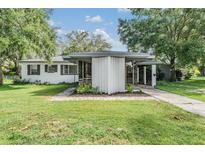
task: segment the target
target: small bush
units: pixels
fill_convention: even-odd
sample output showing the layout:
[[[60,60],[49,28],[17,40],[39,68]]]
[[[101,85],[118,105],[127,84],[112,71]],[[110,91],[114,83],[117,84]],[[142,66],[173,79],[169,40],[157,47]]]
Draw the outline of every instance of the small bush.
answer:
[[[14,78],[13,83],[16,84],[29,84],[30,82],[29,81],[24,79],[25,80],[23,80],[19,78]]]
[[[129,83],[126,87],[127,92],[129,93],[133,93],[134,89],[134,87],[130,84]]]
[[[80,94],[85,93],[92,93],[96,94],[99,93],[98,88],[95,88],[93,87],[89,84],[83,84],[79,85],[76,89],[76,92]]]

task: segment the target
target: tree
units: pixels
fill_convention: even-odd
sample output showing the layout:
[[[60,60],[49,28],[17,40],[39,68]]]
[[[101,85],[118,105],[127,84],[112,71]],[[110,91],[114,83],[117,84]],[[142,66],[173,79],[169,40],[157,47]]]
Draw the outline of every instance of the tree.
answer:
[[[72,31],[66,35],[67,37],[67,41],[66,46],[63,52],[66,54],[73,52],[92,52],[103,51],[110,50],[112,46],[110,45],[112,44],[108,43],[106,39],[104,39],[102,35],[90,34],[88,32],[84,31]]]
[[[49,60],[55,54],[56,40],[56,34],[53,29],[49,26],[48,22],[49,16],[49,10],[41,9],[0,9],[0,84],[4,83],[3,82],[2,66],[5,60],[11,59],[15,63],[17,70],[17,74],[19,71],[19,61],[24,57],[31,55],[43,58]]]
[[[187,65],[196,64],[197,59],[204,50],[204,39],[205,17],[205,9],[131,9],[131,12],[134,16],[134,18],[129,20],[119,20],[119,29],[118,29],[122,42],[127,45],[130,51],[145,51],[149,49],[154,50],[156,57],[166,64],[170,65],[171,76],[170,80],[175,82],[176,76],[176,72],[175,74],[176,67],[179,67]]]
[[[198,59],[197,65],[200,72],[201,77],[202,76],[205,76],[205,50]]]

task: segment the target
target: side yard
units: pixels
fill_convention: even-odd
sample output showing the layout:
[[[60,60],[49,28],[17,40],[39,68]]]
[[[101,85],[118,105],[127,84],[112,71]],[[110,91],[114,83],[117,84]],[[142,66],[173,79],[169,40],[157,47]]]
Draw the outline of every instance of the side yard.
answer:
[[[198,78],[189,79],[191,80],[186,80],[178,82],[171,82],[161,81],[157,83],[157,88],[163,90],[177,94],[185,96],[205,102],[205,77],[196,77]]]
[[[65,84],[59,85],[15,85],[8,81],[5,85],[0,87],[0,144],[205,144],[205,118],[186,112],[181,109],[163,102],[153,101],[155,100],[145,101],[75,101],[53,102],[49,101],[47,97],[55,94],[65,89],[69,86]]]

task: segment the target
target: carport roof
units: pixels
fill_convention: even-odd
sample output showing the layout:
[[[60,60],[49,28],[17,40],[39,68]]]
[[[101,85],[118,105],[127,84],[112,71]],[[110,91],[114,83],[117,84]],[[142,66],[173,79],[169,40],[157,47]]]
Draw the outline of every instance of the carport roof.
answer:
[[[113,51],[104,51],[100,52],[77,52],[69,54],[68,56],[64,56],[64,58],[90,58],[107,57],[109,56],[114,57],[119,57],[132,58],[130,59],[135,58],[149,58],[151,59],[155,57],[156,56],[145,53],[129,52]]]
[[[71,61],[77,59],[88,59],[88,60],[92,58],[109,57],[109,56],[114,57],[119,57],[123,58],[123,57],[127,59],[128,60],[133,60],[140,59],[142,61],[150,59],[154,59],[155,57],[156,56],[145,53],[129,52],[111,51],[103,51],[101,52],[78,52],[72,53],[68,55],[58,56],[52,58],[51,61],[54,62],[62,62]],[[41,58],[37,58],[35,59],[30,59],[22,60],[19,62],[23,63],[32,62],[30,63],[37,62],[45,62],[47,61]]]

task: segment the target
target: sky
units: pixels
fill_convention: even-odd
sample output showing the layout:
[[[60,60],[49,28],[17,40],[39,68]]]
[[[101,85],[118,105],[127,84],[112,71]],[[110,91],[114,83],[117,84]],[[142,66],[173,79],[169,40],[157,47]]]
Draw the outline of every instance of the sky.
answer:
[[[54,9],[51,16],[50,21],[49,19],[49,24],[54,27],[58,27],[57,32],[58,36],[62,38],[67,32],[71,32],[73,30],[85,30],[89,32],[92,32],[96,34],[100,34],[112,45],[112,49],[110,50],[117,51],[127,51],[127,50],[126,46],[122,44],[119,40],[119,36],[117,30],[118,24],[118,20],[119,18],[124,19],[129,19],[133,17],[128,9],[112,9],[104,8],[106,9],[99,8],[101,9],[86,8],[74,9],[68,8],[70,9]]]

